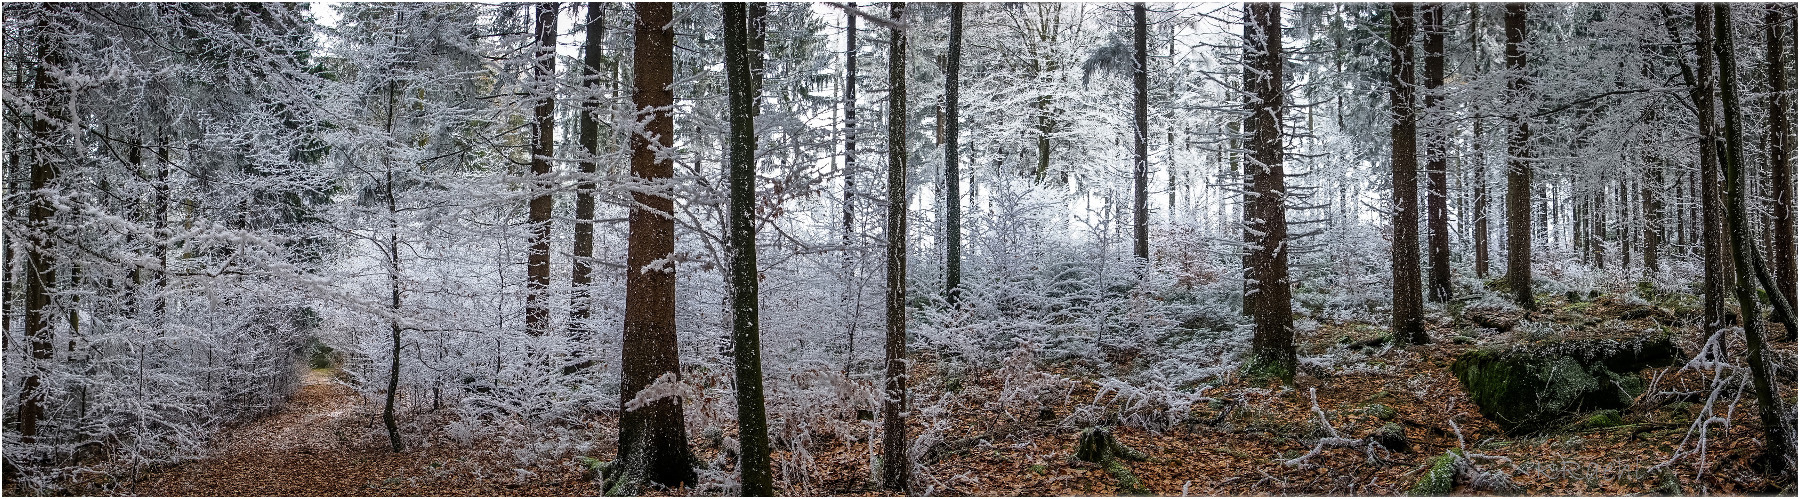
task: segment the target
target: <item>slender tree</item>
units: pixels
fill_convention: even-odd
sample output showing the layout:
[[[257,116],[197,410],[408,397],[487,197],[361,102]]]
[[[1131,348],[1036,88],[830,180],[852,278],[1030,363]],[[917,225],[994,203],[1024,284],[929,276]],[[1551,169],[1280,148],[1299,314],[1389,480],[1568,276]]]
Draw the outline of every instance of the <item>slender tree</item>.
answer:
[[[1726,181],[1727,215],[1730,219],[1729,230],[1737,282],[1735,292],[1741,311],[1741,321],[1746,340],[1747,362],[1751,374],[1759,415],[1764,428],[1764,452],[1775,476],[1790,475],[1795,468],[1795,439],[1787,418],[1793,416],[1774,386],[1765,353],[1766,347],[1759,324],[1758,301],[1753,285],[1754,273],[1762,273],[1753,267],[1756,254],[1747,217],[1743,137],[1731,5],[1721,3],[1713,6],[1715,19],[1713,24],[1724,126],[1723,147],[1719,150]],[[1776,301],[1782,300],[1778,294],[1770,294]]]
[[[846,11],[844,106],[843,131],[844,135],[842,229],[842,240],[845,250],[842,266],[845,277],[845,288],[841,301],[845,309],[853,308],[858,288],[856,281],[856,252],[852,251],[856,236],[854,207],[857,169],[857,133],[858,129],[856,92],[857,86],[857,16],[855,12]],[[845,321],[847,325],[846,357],[844,372],[848,373],[854,360],[857,321],[853,311],[851,319]],[[849,7],[854,10],[857,3],[849,2]]]
[[[773,496],[769,457],[769,442],[763,391],[758,315],[758,280],[755,220],[755,141],[754,119],[759,106],[756,86],[752,76],[753,59],[761,58],[761,53],[747,47],[751,29],[744,3],[723,3],[724,38],[730,110],[729,224],[730,274],[737,416],[739,425],[741,494],[745,496]]]
[[[1703,318],[1709,332],[1727,324],[1727,317],[1725,289],[1733,286],[1728,268],[1730,258],[1725,236],[1726,231],[1719,185],[1723,181],[1719,169],[1719,153],[1715,139],[1718,135],[1714,97],[1717,88],[1714,66],[1711,6],[1696,2],[1694,9],[1696,39],[1697,77],[1688,79],[1696,109],[1700,140],[1700,181],[1702,212],[1703,275],[1702,290],[1704,307]]]
[[[910,480],[910,461],[907,455],[908,440],[904,417],[908,409],[906,343],[906,255],[907,207],[906,162],[907,158],[906,123],[906,57],[907,33],[901,27],[905,18],[905,2],[890,2],[890,16],[897,26],[890,30],[892,39],[889,48],[888,143],[888,201],[886,281],[885,397],[883,401],[884,435],[882,450],[881,483],[883,489],[907,493]]]
[[[1521,107],[1510,110],[1513,129],[1509,136],[1506,204],[1508,247],[1508,284],[1518,306],[1535,311],[1536,306],[1531,287],[1531,184],[1532,168],[1527,159],[1530,134],[1527,111]],[[1528,5],[1523,3],[1508,3],[1504,20],[1508,92],[1517,98],[1530,90],[1526,75],[1526,56],[1524,49]]]
[[[1413,38],[1415,30],[1414,8],[1412,3],[1396,2],[1391,5],[1390,53],[1391,163],[1393,206],[1391,259],[1393,316],[1393,333],[1396,339],[1413,344],[1429,343],[1422,321],[1423,306],[1420,287],[1418,194],[1415,96]]]
[[[1251,296],[1254,329],[1249,360],[1244,367],[1246,374],[1254,378],[1275,378],[1291,384],[1297,363],[1291,328],[1292,315],[1290,298],[1283,159],[1284,151],[1281,136],[1281,123],[1285,99],[1283,84],[1280,3],[1248,3],[1245,8],[1245,81],[1250,99],[1244,124],[1250,131],[1250,154],[1246,170],[1249,178],[1245,211],[1245,231],[1249,242],[1244,262],[1248,282],[1246,294]]]
[[[604,5],[599,2],[588,2],[586,6],[585,46],[583,55],[582,84],[586,94],[582,100],[579,121],[579,143],[587,156],[579,164],[582,179],[576,186],[576,201],[571,283],[572,295],[569,327],[575,352],[573,362],[564,368],[565,373],[572,373],[592,366],[596,361],[587,352],[590,328],[586,322],[592,311],[590,287],[593,277],[592,263],[594,240],[593,221],[596,209],[594,194],[596,188],[595,177],[599,174],[597,157],[602,152],[600,148],[601,124],[598,118],[601,102],[599,88],[605,30]]]
[[[1794,109],[1793,85],[1788,78],[1794,57],[1787,52],[1793,31],[1795,7],[1791,4],[1770,3],[1765,9],[1765,23],[1766,53],[1768,60],[1766,71],[1771,95],[1768,107],[1770,176],[1774,189],[1774,207],[1772,218],[1774,237],[1774,251],[1771,257],[1775,264],[1777,287],[1785,292],[1790,310],[1800,308],[1800,293],[1795,288],[1800,285],[1800,255],[1796,255],[1800,242],[1796,238],[1796,194],[1795,181],[1796,129],[1793,117]]]
[[[964,6],[962,2],[952,2],[950,8],[949,45],[945,69],[945,136],[944,153],[945,163],[946,243],[946,301],[954,306],[960,294],[962,266],[961,258],[962,234],[962,216],[959,159],[959,82]]]
[[[621,404],[628,410],[621,411],[618,460],[604,490],[610,495],[635,495],[647,481],[673,486],[694,482],[693,455],[688,445],[681,398],[643,392],[664,375],[678,383],[681,371],[676,336],[674,267],[666,261],[674,250],[673,202],[664,185],[673,174],[672,158],[662,152],[674,147],[674,128],[671,114],[674,40],[672,5],[667,3],[636,3],[635,48],[633,55],[634,104],[644,129],[631,133],[631,173],[641,185],[632,192],[633,204],[628,217],[626,293],[622,349]],[[633,410],[630,402],[641,395],[652,398]]]
[[[527,266],[526,328],[529,334],[542,336],[549,328],[550,314],[546,297],[550,280],[550,222],[554,205],[552,193],[556,183],[550,179],[550,158],[554,153],[554,102],[555,82],[554,75],[558,4],[553,2],[536,4],[536,32],[537,42],[534,54],[534,85],[537,92],[533,111],[531,175],[534,194],[529,203],[528,223],[529,243]]]
[[[1434,302],[1446,302],[1451,298],[1450,239],[1448,220],[1448,189],[1446,149],[1448,134],[1440,89],[1444,81],[1445,47],[1444,6],[1436,2],[1421,5],[1424,40],[1423,94],[1423,108],[1431,119],[1424,135],[1427,179],[1426,201],[1426,215],[1429,234],[1427,245],[1430,266],[1426,283],[1427,297]]]
[[[1485,279],[1488,274],[1490,259],[1489,195],[1488,188],[1487,151],[1484,145],[1484,120],[1476,117],[1472,126],[1473,182],[1473,236],[1475,264],[1475,272],[1478,278]],[[1475,54],[1477,71],[1485,73],[1488,69],[1489,57],[1484,48],[1481,11],[1485,3],[1470,3],[1470,35],[1471,53]]]
[[[1133,3],[1134,34],[1133,49],[1133,87],[1134,93],[1133,116],[1134,179],[1133,216],[1133,256],[1146,266],[1149,258],[1148,169],[1148,71],[1147,45],[1148,33],[1146,5],[1142,2]]]

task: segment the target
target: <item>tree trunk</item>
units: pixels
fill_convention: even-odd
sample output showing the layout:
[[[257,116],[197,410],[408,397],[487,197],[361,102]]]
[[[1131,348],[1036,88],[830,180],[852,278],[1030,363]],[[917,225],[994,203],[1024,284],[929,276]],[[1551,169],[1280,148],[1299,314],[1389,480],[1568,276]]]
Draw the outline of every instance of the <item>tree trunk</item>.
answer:
[[[536,5],[536,34],[538,42],[534,54],[534,87],[542,94],[535,96],[531,169],[533,196],[529,202],[528,225],[529,236],[526,317],[527,333],[536,336],[544,334],[548,329],[550,318],[546,295],[550,280],[549,243],[550,221],[553,209],[552,191],[556,184],[549,180],[550,168],[549,157],[553,154],[555,85],[554,76],[554,54],[556,41],[558,5],[552,1]]]
[[[1726,246],[1724,221],[1722,214],[1719,187],[1719,153],[1715,139],[1718,135],[1715,112],[1714,96],[1716,89],[1714,66],[1712,17],[1710,6],[1695,3],[1697,78],[1690,78],[1688,82],[1693,88],[1692,96],[1697,112],[1700,141],[1702,220],[1699,228],[1702,232],[1704,277],[1703,281],[1704,319],[1709,332],[1728,324],[1724,290],[1733,286],[1728,270],[1729,250]]]
[[[1291,384],[1297,363],[1291,328],[1291,310],[1286,239],[1285,195],[1281,125],[1284,102],[1280,9],[1279,3],[1248,3],[1245,10],[1246,66],[1245,81],[1254,100],[1247,105],[1250,112],[1245,124],[1251,131],[1250,160],[1246,167],[1251,187],[1246,204],[1246,231],[1250,244],[1245,260],[1248,283],[1246,295],[1255,294],[1253,315],[1254,326],[1250,358],[1244,367],[1245,374],[1253,378],[1278,379]]]
[[[751,29],[744,3],[723,3],[724,38],[730,110],[729,227],[730,276],[737,413],[740,439],[739,467],[743,496],[773,496],[769,457],[770,450],[763,391],[763,379],[760,356],[757,254],[754,216],[756,199],[755,178],[756,136],[753,122],[760,103],[751,67],[760,66],[752,61],[761,57],[761,51],[746,49]]]
[[[1392,3],[1391,7],[1390,52],[1391,162],[1392,200],[1393,205],[1391,259],[1393,319],[1393,336],[1404,343],[1419,344],[1430,342],[1423,328],[1419,264],[1416,125],[1413,90],[1415,85],[1412,40],[1415,30],[1414,11],[1412,3]]]
[[[1795,288],[1800,285],[1800,255],[1795,254],[1800,241],[1796,241],[1796,205],[1795,170],[1796,132],[1793,116],[1794,110],[1793,86],[1788,78],[1793,56],[1786,52],[1793,29],[1794,6],[1790,4],[1772,4],[1767,5],[1765,17],[1769,83],[1772,95],[1768,108],[1770,135],[1770,167],[1774,202],[1773,219],[1774,251],[1771,256],[1775,263],[1777,287],[1785,292],[1790,311],[1800,307],[1796,302],[1800,295]]]
[[[883,402],[884,432],[881,467],[881,485],[883,489],[906,494],[909,489],[911,463],[907,456],[909,441],[904,416],[908,409],[906,343],[907,185],[906,96],[906,58],[907,32],[901,29],[892,29],[889,56],[888,136],[889,169],[888,174],[887,268],[885,362],[885,396]],[[905,3],[890,2],[890,16],[896,23],[905,24]]]
[[[674,146],[674,128],[671,114],[674,40],[672,4],[662,3],[636,3],[633,107],[645,114],[634,121],[645,123],[643,133],[631,133],[631,174],[646,186],[632,192],[634,202],[628,218],[629,229],[622,357],[621,398],[622,405],[663,375],[679,380],[681,372],[676,335],[674,266],[666,261],[674,251],[673,201],[664,186],[673,175],[672,159],[657,153]],[[681,398],[667,396],[633,410],[621,411],[618,464],[619,482],[605,491],[610,495],[635,495],[649,481],[671,486],[694,483],[693,456],[688,445]]]
[[[1649,172],[1648,181],[1640,183],[1640,197],[1644,214],[1643,249],[1643,260],[1646,276],[1653,276],[1660,272],[1661,246],[1664,240],[1663,232],[1664,225],[1662,192],[1666,187],[1664,183],[1665,162],[1659,157],[1650,157],[1646,159]],[[1647,119],[1646,123],[1656,122]]]
[[[959,82],[964,6],[960,1],[950,4],[949,44],[945,72],[945,143],[943,152],[945,160],[946,254],[946,275],[945,298],[953,307],[959,299],[961,282],[962,213],[959,162]]]
[[[1517,305],[1528,310],[1535,310],[1536,306],[1531,287],[1531,184],[1532,168],[1527,159],[1530,133],[1526,111],[1515,109],[1511,118],[1513,126],[1508,142],[1507,204],[1508,260],[1508,283]],[[1526,32],[1527,3],[1507,3],[1505,16],[1506,62],[1510,75],[1507,83],[1508,93],[1519,99],[1529,89],[1525,74],[1526,60],[1523,48]]]
[[[1756,256],[1747,221],[1747,209],[1743,183],[1745,159],[1743,150],[1742,125],[1730,4],[1714,5],[1716,52],[1718,60],[1724,127],[1724,147],[1720,151],[1726,180],[1727,214],[1731,221],[1729,228],[1734,264],[1738,280],[1735,293],[1739,302],[1747,352],[1747,364],[1751,373],[1759,415],[1764,428],[1764,452],[1774,476],[1789,475],[1795,468],[1793,431],[1787,418],[1793,415],[1777,392],[1770,375],[1757,309],[1757,299],[1752,282],[1754,271],[1752,261]]]
[[[1148,265],[1149,254],[1148,229],[1149,216],[1147,203],[1148,197],[1148,87],[1147,42],[1148,34],[1146,5],[1142,2],[1133,3],[1134,33],[1134,70],[1133,74],[1134,98],[1133,111],[1134,115],[1133,140],[1134,154],[1133,243],[1133,255],[1144,265]]]
[[[1448,301],[1451,297],[1450,240],[1448,224],[1446,156],[1447,122],[1443,117],[1447,115],[1441,104],[1442,98],[1438,91],[1444,81],[1444,44],[1443,5],[1433,3],[1422,6],[1425,58],[1423,107],[1431,118],[1426,133],[1427,210],[1427,223],[1430,233],[1427,243],[1430,266],[1427,281],[1427,297],[1434,302]]]
[[[858,124],[857,119],[857,14],[846,11],[846,29],[844,101],[844,151],[842,225],[842,241],[845,248],[842,265],[845,278],[845,287],[841,300],[842,307],[849,311],[849,318],[845,321],[847,330],[845,371],[848,375],[854,361],[858,314],[852,308],[857,303],[856,296],[860,289],[856,277],[856,252],[852,251],[858,232],[855,227],[855,213],[854,206],[856,179],[858,173],[856,157]],[[856,2],[849,2],[849,6],[855,8]]]
[[[1475,272],[1478,278],[1487,279],[1490,261],[1490,234],[1488,205],[1489,201],[1487,165],[1487,153],[1483,139],[1484,135],[1483,119],[1475,118],[1473,126],[1473,150],[1475,166],[1474,177],[1474,196],[1473,203],[1474,218]],[[1487,54],[1482,48],[1481,12],[1483,3],[1470,3],[1470,38],[1472,51],[1477,55],[1478,71],[1485,73],[1489,67]]]
[[[399,434],[395,410],[396,398],[399,385],[402,334],[403,330],[398,318],[402,307],[401,262],[399,254],[398,223],[398,213],[391,165],[385,175],[385,185],[388,214],[388,238],[386,250],[389,262],[388,275],[390,287],[389,319],[390,339],[390,363],[383,412],[383,422],[388,434],[391,452],[403,452],[403,444]],[[390,92],[389,108],[392,113],[394,101]],[[388,132],[392,134],[391,119]]]
[[[599,84],[599,68],[603,61],[603,42],[605,34],[604,5],[599,2],[589,2],[586,7],[586,37],[583,57],[582,84],[586,93],[581,104],[579,140],[587,158],[580,162],[581,181],[577,184],[571,284],[572,292],[569,326],[573,345],[571,363],[564,368],[565,373],[574,373],[595,364],[588,351],[591,329],[586,322],[592,311],[590,287],[593,277],[592,263],[594,238],[593,220],[595,216],[596,204],[593,192],[597,186],[594,180],[599,173],[597,157],[601,152],[600,145],[601,125],[597,117],[600,111]]]
[[[35,148],[31,170],[29,206],[26,223],[38,234],[26,254],[25,332],[31,359],[20,387],[18,416],[20,443],[30,444],[35,442],[44,413],[43,374],[54,360],[54,316],[51,312],[51,286],[55,279],[53,253],[55,205],[44,196],[57,182],[63,146],[61,137],[66,90],[50,70],[68,65],[57,45],[63,41],[52,38],[57,34],[52,20],[62,7],[47,3],[37,23],[39,60],[33,71],[34,97],[39,115],[31,118],[31,135]]]

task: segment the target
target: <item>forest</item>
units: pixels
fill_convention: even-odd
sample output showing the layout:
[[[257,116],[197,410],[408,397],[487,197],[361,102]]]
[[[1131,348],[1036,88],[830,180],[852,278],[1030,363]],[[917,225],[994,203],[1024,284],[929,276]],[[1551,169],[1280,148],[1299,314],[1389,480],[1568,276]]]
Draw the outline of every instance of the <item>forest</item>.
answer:
[[[1797,296],[1795,3],[454,3],[4,3],[3,16],[4,308],[4,495],[274,496],[459,496],[1796,495]]]

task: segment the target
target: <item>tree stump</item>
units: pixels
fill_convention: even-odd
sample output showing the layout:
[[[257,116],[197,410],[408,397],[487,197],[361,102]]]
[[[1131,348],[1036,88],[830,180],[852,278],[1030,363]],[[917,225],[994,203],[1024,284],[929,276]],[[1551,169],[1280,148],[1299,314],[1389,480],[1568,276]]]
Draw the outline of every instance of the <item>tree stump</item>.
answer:
[[[1121,443],[1104,427],[1090,427],[1079,434],[1075,457],[1079,460],[1098,463],[1118,480],[1120,494],[1143,495],[1150,493],[1139,480],[1119,459],[1141,461],[1148,459],[1146,455]]]

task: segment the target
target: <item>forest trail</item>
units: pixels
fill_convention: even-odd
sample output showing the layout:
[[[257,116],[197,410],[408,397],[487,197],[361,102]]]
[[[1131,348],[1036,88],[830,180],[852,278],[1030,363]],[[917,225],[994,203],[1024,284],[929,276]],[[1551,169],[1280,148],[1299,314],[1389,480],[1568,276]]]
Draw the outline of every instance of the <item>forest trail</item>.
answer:
[[[549,482],[518,480],[511,476],[493,476],[474,469],[479,465],[467,456],[475,453],[444,448],[412,449],[399,454],[387,451],[385,439],[366,438],[379,426],[379,406],[364,405],[360,396],[351,388],[333,378],[331,370],[307,370],[301,386],[283,410],[229,430],[212,456],[150,472],[137,482],[133,494],[147,496],[280,496],[567,495],[579,492],[562,486],[581,487],[574,479]]]

